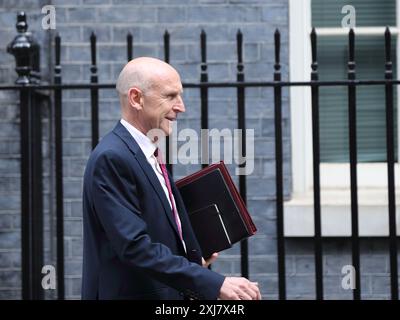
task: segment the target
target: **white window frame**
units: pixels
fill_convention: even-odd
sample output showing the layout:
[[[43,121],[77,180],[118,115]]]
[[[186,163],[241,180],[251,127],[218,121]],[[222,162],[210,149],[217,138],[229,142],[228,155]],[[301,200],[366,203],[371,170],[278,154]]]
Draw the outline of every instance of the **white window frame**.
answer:
[[[311,91],[309,87],[290,87],[292,167],[293,191],[292,195],[295,204],[302,203],[312,207],[312,198],[310,194],[313,190],[312,128],[311,115]],[[311,27],[311,0],[289,0],[289,51],[290,81],[310,81],[311,49],[310,37]],[[323,191],[332,191],[335,195],[340,190],[346,192],[350,186],[350,168],[348,163],[322,163],[320,167],[321,199],[321,205],[324,205]],[[357,165],[359,193],[368,190],[387,188],[387,163],[361,163]],[[297,236],[301,234],[287,230],[297,229],[300,210],[294,209],[291,214],[285,214],[285,219],[288,218],[288,224],[285,228],[285,234]],[[355,27],[355,36],[370,35],[383,35],[385,27]],[[325,36],[347,34],[349,29],[341,28],[316,28],[317,34]],[[390,27],[392,34],[399,36],[398,27],[400,23],[399,14],[400,0],[396,0],[396,27]],[[326,234],[335,235],[343,235],[349,232],[331,230],[330,226],[325,225]],[[399,190],[399,163],[395,163],[395,176],[396,190]],[[399,61],[400,45],[400,38],[397,42],[397,61]],[[386,227],[381,230],[377,230],[375,235],[381,235],[386,234]],[[369,199],[360,195],[358,204],[363,205],[363,199]],[[335,201],[328,196],[326,202],[331,203]],[[397,99],[397,106],[400,111],[400,99]],[[397,67],[397,75],[399,79],[400,67]],[[398,112],[398,123],[400,123],[400,112]],[[290,207],[290,201],[284,208]],[[293,214],[297,215],[295,219],[291,218]],[[399,129],[397,133],[400,141]],[[309,203],[303,199],[310,199]],[[346,204],[350,205],[350,198]],[[382,74],[385,67],[382,66]],[[379,199],[379,203],[385,199]],[[368,231],[365,235],[371,235]],[[386,215],[381,216],[386,219]]]

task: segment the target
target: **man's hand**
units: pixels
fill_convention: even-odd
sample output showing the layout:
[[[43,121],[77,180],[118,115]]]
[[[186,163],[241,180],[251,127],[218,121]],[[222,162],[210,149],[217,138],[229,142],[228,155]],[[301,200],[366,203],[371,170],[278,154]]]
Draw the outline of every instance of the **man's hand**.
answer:
[[[261,300],[261,295],[258,287],[258,283],[249,281],[248,279],[241,277],[226,277],[224,281],[220,290],[219,299],[224,300]]]
[[[202,260],[202,265],[203,267],[207,267],[211,264],[217,259],[218,255],[218,253],[213,253],[206,261],[203,257]]]

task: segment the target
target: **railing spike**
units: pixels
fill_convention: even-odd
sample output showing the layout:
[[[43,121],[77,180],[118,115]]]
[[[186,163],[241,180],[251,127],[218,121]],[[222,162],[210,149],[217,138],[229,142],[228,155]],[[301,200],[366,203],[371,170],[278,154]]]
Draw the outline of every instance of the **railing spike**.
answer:
[[[170,34],[167,29],[166,31],[165,29],[164,36],[164,58],[165,62],[169,63],[170,59]]]
[[[133,57],[133,35],[129,32],[128,31],[127,38],[127,57],[128,63]]]
[[[389,27],[387,26],[385,30],[385,55],[386,61],[390,61],[391,59],[391,33]]]
[[[241,64],[242,64],[243,60],[243,35],[240,29],[238,29],[237,34],[237,49],[238,63]]]
[[[313,26],[310,37],[311,39],[312,58],[312,62],[315,63],[317,62],[317,37],[316,30]]]

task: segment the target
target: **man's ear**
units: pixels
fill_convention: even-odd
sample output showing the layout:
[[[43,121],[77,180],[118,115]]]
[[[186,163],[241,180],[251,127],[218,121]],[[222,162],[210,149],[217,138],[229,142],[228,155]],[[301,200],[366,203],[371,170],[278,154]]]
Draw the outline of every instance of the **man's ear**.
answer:
[[[133,87],[128,90],[128,95],[127,93],[129,103],[131,107],[136,108],[134,109],[140,110],[142,109],[143,99],[142,93],[140,89],[136,87]]]

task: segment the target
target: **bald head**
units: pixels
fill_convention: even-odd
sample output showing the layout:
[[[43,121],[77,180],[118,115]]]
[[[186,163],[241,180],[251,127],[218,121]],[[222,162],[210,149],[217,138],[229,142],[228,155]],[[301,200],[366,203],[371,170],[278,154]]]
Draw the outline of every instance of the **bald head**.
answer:
[[[119,93],[122,118],[131,124],[146,135],[151,129],[160,129],[167,135],[172,132],[172,122],[176,120],[178,113],[185,112],[185,108],[182,97],[183,88],[179,74],[172,66],[158,59],[145,57],[141,57],[132,60],[125,65],[118,78],[116,88]]]
[[[139,57],[141,58],[136,58],[127,63],[120,73],[117,81],[116,88],[120,96],[123,96],[127,94],[129,89],[133,87],[137,87],[139,89],[143,92],[145,92],[153,86],[162,77],[166,74],[172,72],[176,73],[176,71],[173,67],[161,60],[155,58],[145,57]]]

